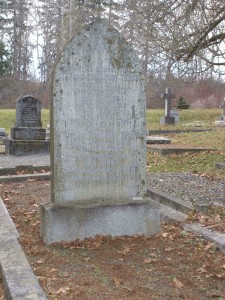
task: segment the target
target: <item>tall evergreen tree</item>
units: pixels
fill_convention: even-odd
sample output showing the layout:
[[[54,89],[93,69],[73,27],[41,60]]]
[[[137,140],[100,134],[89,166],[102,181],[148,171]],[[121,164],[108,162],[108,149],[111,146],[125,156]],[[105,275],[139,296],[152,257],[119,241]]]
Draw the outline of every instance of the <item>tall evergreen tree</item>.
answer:
[[[4,42],[0,41],[0,76],[4,76],[9,74],[10,72],[10,64],[8,59],[9,53],[5,48]]]

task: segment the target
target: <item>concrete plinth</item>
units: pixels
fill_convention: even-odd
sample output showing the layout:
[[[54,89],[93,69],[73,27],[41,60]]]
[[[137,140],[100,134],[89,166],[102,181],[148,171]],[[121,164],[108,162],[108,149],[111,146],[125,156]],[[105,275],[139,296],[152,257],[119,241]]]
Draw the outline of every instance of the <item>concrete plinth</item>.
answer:
[[[30,154],[42,153],[49,152],[49,141],[33,140],[8,140],[7,143],[7,148],[8,154],[13,155],[25,155],[29,153]]]
[[[175,123],[175,117],[169,116],[163,116],[165,117],[161,117],[160,120],[160,124],[165,125],[174,125]]]
[[[171,144],[171,140],[167,138],[159,136],[146,136],[146,144]]]
[[[46,138],[46,129],[42,128],[23,127],[14,128],[16,127],[12,128],[11,129],[10,137],[13,139],[18,140],[45,140]]]
[[[98,203],[94,204],[76,204],[71,207],[65,207],[56,205],[52,203],[43,204],[40,206],[41,210],[41,235],[47,245],[55,242],[68,241],[72,241],[78,239],[83,240],[84,238],[93,237],[97,235],[108,235],[112,236],[131,235],[151,235],[160,232],[160,207],[157,203],[153,203],[150,199],[146,198],[145,200],[135,200],[123,203],[105,204]]]

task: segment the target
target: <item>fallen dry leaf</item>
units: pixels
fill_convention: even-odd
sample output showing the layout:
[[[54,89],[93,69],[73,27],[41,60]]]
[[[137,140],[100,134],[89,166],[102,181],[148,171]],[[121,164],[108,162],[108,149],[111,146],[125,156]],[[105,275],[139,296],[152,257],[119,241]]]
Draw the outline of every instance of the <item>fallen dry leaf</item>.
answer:
[[[174,286],[177,288],[182,288],[184,286],[183,283],[175,278],[174,277],[173,282]]]
[[[206,250],[210,249],[214,247],[214,243],[208,243],[207,246],[204,247],[204,250]]]
[[[169,252],[173,251],[173,248],[169,247],[167,248],[165,248],[166,253],[167,252]]]
[[[131,252],[131,247],[126,246],[122,251],[118,251],[118,253],[125,255]]]
[[[54,268],[52,269],[48,272],[53,273],[57,271],[55,268]]]
[[[162,232],[162,237],[166,238],[169,234],[170,233],[165,232],[163,234]]]
[[[123,282],[122,279],[118,278],[119,277],[114,277],[113,280],[113,282],[117,288],[118,287],[121,286]]]
[[[154,263],[158,261],[157,259],[147,258],[149,259],[145,259],[144,262],[146,264]]]
[[[44,259],[41,259],[37,261],[37,264],[41,264],[44,263]]]
[[[155,253],[150,253],[149,256],[152,257],[157,257],[157,254]]]
[[[37,222],[36,220],[36,222],[31,225],[33,226],[38,226],[40,223],[39,219]]]
[[[58,295],[63,295],[68,293],[71,289],[69,288],[61,288],[55,293]]]
[[[196,272],[201,273],[207,273],[207,272],[204,267],[202,267],[196,270],[198,271]]]
[[[225,274],[216,274],[215,277],[219,279],[221,279],[225,278]]]

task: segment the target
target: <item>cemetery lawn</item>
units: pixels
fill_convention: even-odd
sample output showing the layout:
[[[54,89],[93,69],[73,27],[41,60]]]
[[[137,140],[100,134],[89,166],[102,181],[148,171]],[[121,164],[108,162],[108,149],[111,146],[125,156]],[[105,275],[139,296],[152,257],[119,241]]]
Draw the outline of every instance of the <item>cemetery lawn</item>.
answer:
[[[168,147],[195,148],[211,149],[211,150],[199,152],[187,152],[176,154],[162,155],[156,152],[147,152],[147,171],[151,173],[181,173],[188,172],[211,177],[224,180],[225,178],[225,169],[216,169],[216,163],[221,162],[225,162],[225,127],[219,127],[211,126],[209,131],[200,132],[176,133],[163,134],[163,136],[171,140],[171,145],[168,145]]]
[[[16,119],[16,110],[14,109],[0,109],[0,128],[5,128],[6,132],[8,133],[10,132],[10,128],[14,126]],[[41,114],[42,127],[46,129],[46,125],[49,124],[49,110],[47,109],[42,109]]]
[[[19,240],[25,252],[32,267],[49,299],[153,299],[194,299],[198,300],[215,299],[220,300],[225,299],[225,254],[220,251],[211,243],[183,230],[181,225],[170,225],[164,224],[160,233],[151,237],[142,237],[138,236],[113,238],[99,236],[93,239],[87,239],[82,242],[77,241],[70,243],[60,243],[49,246],[45,246],[40,236],[38,204],[50,201],[50,181],[41,181],[29,180],[25,182],[1,184],[1,195],[15,223],[20,234]]]
[[[205,128],[214,125],[215,120],[219,119],[221,115],[221,109],[195,109],[185,110],[179,111],[179,117],[180,121],[176,126],[172,125],[168,126],[160,125],[160,117],[164,115],[164,109],[147,109],[146,114],[147,128],[152,130],[177,129],[187,129],[199,127],[203,127]],[[10,128],[13,127],[16,120],[16,109],[0,109],[0,128],[5,128],[7,133],[10,133]],[[42,115],[41,113],[42,123],[42,127],[46,129],[46,125],[50,123],[49,114],[49,109],[42,109]]]

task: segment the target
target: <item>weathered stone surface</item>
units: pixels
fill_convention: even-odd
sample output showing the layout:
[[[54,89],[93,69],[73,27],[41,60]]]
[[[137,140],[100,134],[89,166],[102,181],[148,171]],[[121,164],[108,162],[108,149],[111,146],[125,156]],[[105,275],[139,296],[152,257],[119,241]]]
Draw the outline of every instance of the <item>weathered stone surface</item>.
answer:
[[[215,165],[216,168],[219,169],[225,169],[225,163],[223,162],[217,162]]]
[[[42,126],[41,119],[41,104],[40,100],[28,95],[19,98],[16,103],[16,122],[15,127],[40,127]]]
[[[9,175],[15,175],[19,173],[23,174],[26,173],[34,173],[39,172],[43,173],[43,170],[48,171],[50,171],[50,166],[48,165],[37,166],[31,165],[16,165],[18,166],[7,168],[0,168],[0,176]]]
[[[2,240],[6,241],[6,240],[14,238],[18,238],[19,236],[18,232],[14,224],[9,216],[9,214],[5,206],[1,197],[0,198],[0,221],[1,219],[0,226],[0,240]]]
[[[165,125],[174,125],[175,123],[175,117],[169,116],[164,116],[160,118],[160,124]]]
[[[17,128],[11,128],[11,133],[10,135],[12,139],[21,140],[45,140],[46,136],[46,129],[42,128],[23,127],[19,127]]]
[[[8,151],[10,155],[18,155],[16,156],[25,155],[31,153],[35,154],[49,152],[49,142],[44,140],[9,140],[8,143],[9,147],[8,145],[9,150]]]
[[[172,208],[184,213],[188,213],[193,210],[193,206],[189,203],[180,199],[177,198],[169,194],[155,189],[151,187],[149,187],[147,191],[148,193],[148,197],[152,199],[153,200]]]
[[[203,238],[208,240],[214,242],[219,249],[223,251],[225,251],[225,234],[223,233],[218,232],[214,231],[213,230],[203,226],[199,223],[194,223],[190,224],[184,224],[183,226],[184,230],[189,231],[191,231],[203,237]]]
[[[98,20],[83,30],[71,40],[63,52],[55,72],[53,83],[52,120],[51,128],[54,128],[52,149],[53,179],[52,201],[56,203],[67,203],[81,201],[94,202],[98,199],[106,203],[110,201],[126,201],[138,196],[144,197],[146,193],[145,174],[146,163],[145,128],[145,92],[141,66],[137,56],[124,39],[120,37],[117,31],[103,21]]]
[[[97,235],[110,235],[110,236],[143,234],[148,235],[154,234],[160,231],[160,207],[158,203],[154,203],[148,199],[143,200],[136,200],[114,204],[113,202],[106,205],[100,203],[90,204],[78,203],[72,207],[58,206],[52,203],[45,204],[41,205],[41,234],[46,244],[62,241],[62,240],[69,241],[77,239],[83,239],[89,237],[93,237]]]
[[[146,136],[146,144],[171,144],[171,140],[167,138],[160,136]]]
[[[179,111],[176,109],[171,109],[170,112],[170,116],[175,118],[175,121],[174,119],[175,124],[179,123]]]
[[[97,20],[72,39],[63,52],[55,71],[53,85],[51,132],[52,203],[41,205],[41,234],[46,244],[64,240],[68,241],[98,235],[124,235],[143,234],[150,235],[160,231],[160,205],[153,205],[150,200],[143,200],[147,193],[145,175],[146,177],[145,104],[145,90],[141,67],[138,57],[116,30],[101,20]]]
[[[157,152],[163,155],[174,154],[176,154],[188,152],[193,152],[210,151],[214,151],[217,149],[209,148],[189,148],[184,146],[180,146],[174,145],[176,146],[168,145],[147,145],[147,150],[151,152]]]
[[[40,286],[38,281],[32,270],[24,253],[20,245],[17,240],[19,236],[18,232],[7,211],[0,196],[0,199],[0,264],[0,275],[3,281],[6,299],[10,299],[14,300],[25,299],[23,300],[33,299],[42,300],[47,299],[43,291]]]
[[[37,279],[33,273],[31,268],[23,251],[20,245],[16,239],[11,239],[6,241],[0,240],[0,259],[1,271],[6,295],[6,299],[13,299],[11,300],[24,299],[24,300],[33,299],[42,300],[47,299],[44,293],[39,284]]]
[[[28,153],[33,154],[43,152],[49,152],[49,141],[46,141],[46,129],[41,128],[42,125],[41,120],[41,101],[31,96],[23,96],[18,99],[16,105],[16,122],[15,127],[11,128],[10,138],[5,139],[6,151],[11,155],[25,155]]]
[[[11,182],[18,182],[25,181],[30,179],[41,180],[50,180],[51,176],[49,172],[48,173],[34,174],[15,175],[1,176],[0,177],[0,183]]]
[[[5,128],[0,128],[0,137],[2,137],[6,136],[6,133]]]

